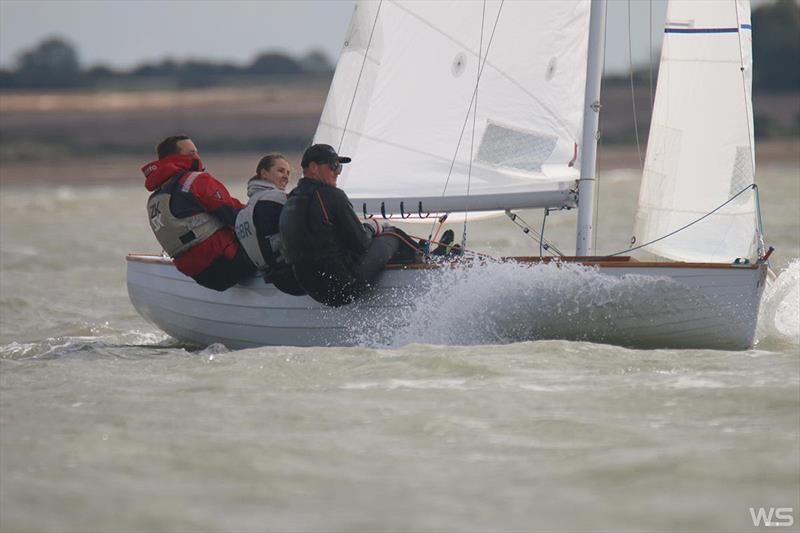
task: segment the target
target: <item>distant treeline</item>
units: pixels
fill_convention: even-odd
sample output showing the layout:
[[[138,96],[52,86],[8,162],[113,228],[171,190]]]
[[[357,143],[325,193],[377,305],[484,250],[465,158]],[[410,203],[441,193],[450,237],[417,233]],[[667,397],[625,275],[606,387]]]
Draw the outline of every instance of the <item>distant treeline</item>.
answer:
[[[169,58],[156,63],[146,63],[128,70],[118,70],[101,64],[83,69],[75,47],[66,39],[59,37],[50,37],[18,56],[16,68],[9,70],[0,70],[0,89],[56,89],[99,88],[124,84],[132,87],[153,85],[172,86],[183,88],[196,88],[236,83],[244,79],[283,76],[310,75],[330,75],[333,69],[332,63],[322,51],[312,51],[298,59],[276,51],[258,54],[252,62],[244,66],[201,60],[177,61]]]
[[[200,60],[178,61],[166,59],[156,63],[147,63],[129,70],[117,70],[101,65],[83,68],[75,47],[65,39],[53,36],[19,55],[14,70],[0,70],[0,89],[42,89],[97,88],[121,86],[136,87],[157,85],[190,88],[237,84],[256,78],[307,75],[330,75],[334,66],[324,53],[316,51],[297,59],[275,51],[262,53],[246,66]],[[754,90],[800,90],[800,4],[794,0],[778,0],[773,3],[762,5],[752,11],[754,74]],[[654,61],[652,77],[649,66],[634,71],[634,82],[638,85],[648,85],[657,74],[658,61]],[[628,76],[610,76],[605,82],[612,84],[629,83]]]
[[[787,90],[800,90],[800,24],[800,4],[793,0],[779,0],[773,3],[762,5],[752,11],[751,17],[752,27],[752,45],[754,69],[753,76],[753,87],[754,91]],[[649,66],[635,70],[633,76],[635,85],[647,85],[650,81]],[[604,82],[614,84],[630,84],[629,75],[608,77]],[[653,65],[653,78],[657,76],[658,62],[656,58]]]

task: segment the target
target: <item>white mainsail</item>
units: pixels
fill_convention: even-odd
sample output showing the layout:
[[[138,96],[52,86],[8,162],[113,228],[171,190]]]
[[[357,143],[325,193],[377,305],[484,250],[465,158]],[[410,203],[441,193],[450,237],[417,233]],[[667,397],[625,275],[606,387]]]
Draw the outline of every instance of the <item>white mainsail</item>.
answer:
[[[754,182],[754,149],[751,92],[752,68],[750,8],[747,0],[722,0],[714,1],[672,0],[668,7],[655,102],[634,230],[637,243],[648,242],[678,229],[708,213]],[[647,248],[650,253],[667,259],[685,261],[730,261],[738,257],[752,257],[756,229],[755,200],[753,191],[747,191],[719,211],[689,228]]]
[[[341,154],[353,157],[339,181],[361,213],[362,199],[373,199],[368,211],[378,212],[376,201],[386,204],[386,211],[397,213],[398,201],[405,201],[405,213],[416,213],[421,199],[425,199],[424,211],[478,210],[565,205],[572,198],[569,191],[578,175],[586,72],[590,3],[585,0],[565,0],[526,2],[491,0],[483,1],[361,1],[357,4],[314,141],[332,144]]]

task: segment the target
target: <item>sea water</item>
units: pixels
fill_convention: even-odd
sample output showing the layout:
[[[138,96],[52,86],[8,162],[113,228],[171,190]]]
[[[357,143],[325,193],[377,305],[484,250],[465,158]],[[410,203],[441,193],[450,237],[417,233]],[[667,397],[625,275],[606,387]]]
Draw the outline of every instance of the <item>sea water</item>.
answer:
[[[760,178],[767,240],[778,248],[772,265],[778,276],[765,292],[755,349],[744,351],[686,350],[635,350],[609,345],[562,341],[505,343],[508,318],[519,305],[551,305],[526,296],[510,265],[492,265],[438,288],[391,339],[364,334],[357,348],[266,348],[231,351],[217,344],[199,350],[180,344],[141,319],[127,300],[124,254],[158,250],[147,225],[141,181],[89,186],[3,186],[0,219],[0,531],[592,531],[597,530],[756,531],[751,512],[789,507],[795,531],[800,523],[800,257],[797,169],[777,167],[763,170]],[[607,173],[601,186],[598,249],[607,253],[627,248],[638,182],[634,172]],[[539,247],[504,217],[467,225],[468,246],[484,253],[535,255]],[[547,234],[564,252],[573,250],[574,213],[554,213],[548,218]],[[532,282],[544,288],[565,280],[543,267]],[[528,212],[522,217],[538,229],[541,212]],[[427,236],[431,226],[405,226],[409,232]],[[229,182],[232,193],[244,197],[244,182]],[[460,241],[462,219],[450,220]]]

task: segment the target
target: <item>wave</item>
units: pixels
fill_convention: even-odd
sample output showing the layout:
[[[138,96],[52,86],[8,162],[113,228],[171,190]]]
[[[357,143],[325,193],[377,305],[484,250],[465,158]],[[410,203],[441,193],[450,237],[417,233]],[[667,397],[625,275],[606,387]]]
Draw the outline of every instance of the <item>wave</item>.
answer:
[[[773,280],[769,281],[765,289],[759,316],[757,335],[759,341],[774,341],[796,345],[800,344],[800,258],[795,258]]]
[[[42,340],[23,342],[16,341],[0,346],[0,360],[40,360],[55,359],[68,356],[97,357],[106,357],[135,358],[150,350],[181,348],[183,344],[160,332],[151,332],[135,330],[98,335],[90,334],[98,329],[110,329],[105,326],[99,327],[84,326],[88,334],[71,334],[49,337]]]
[[[354,341],[361,346],[402,346],[412,343],[447,345],[505,344],[538,339],[583,340],[644,348],[661,346],[659,329],[647,330],[648,320],[680,323],[689,308],[707,308],[725,314],[736,310],[704,298],[681,283],[670,278],[628,274],[619,277],[602,272],[594,267],[565,263],[527,264],[486,260],[457,268],[445,269],[427,280],[414,296],[399,293],[395,298],[399,305],[390,317],[369,316],[370,301],[365,302],[365,316],[347,325]],[[783,349],[783,344],[800,344],[800,259],[792,262],[766,289],[763,297],[756,339],[767,343],[758,347]]]
[[[487,260],[459,268],[447,269],[429,278],[430,283],[411,301],[400,307],[394,315],[383,320],[370,318],[349,326],[358,344],[401,346],[411,343],[451,345],[502,344],[538,339],[605,340],[617,344],[627,344],[636,339],[624,339],[616,325],[631,319],[680,313],[674,302],[694,297],[686,287],[667,278],[632,275],[619,277],[603,274],[595,267],[566,263],[526,264]]]

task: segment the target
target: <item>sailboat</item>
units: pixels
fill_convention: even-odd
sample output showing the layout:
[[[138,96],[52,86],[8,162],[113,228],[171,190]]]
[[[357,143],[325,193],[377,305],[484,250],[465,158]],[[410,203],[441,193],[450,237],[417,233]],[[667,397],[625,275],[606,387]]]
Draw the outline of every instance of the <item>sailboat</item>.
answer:
[[[746,0],[707,2],[673,0],[669,3],[654,108],[631,246],[649,254],[640,260],[624,254],[595,255],[593,244],[597,144],[606,19],[606,0],[431,2],[398,0],[358,1],[314,139],[354,158],[339,179],[359,216],[430,223],[443,214],[466,213],[471,219],[525,209],[578,210],[575,256],[485,258],[466,255],[449,262],[390,265],[365,299],[344,308],[329,309],[307,297],[289,296],[256,277],[222,293],[204,289],[177,271],[168,257],[133,253],[127,256],[127,284],[131,302],[142,316],[175,338],[197,344],[221,343],[233,349],[266,345],[338,346],[409,341],[394,332],[408,330],[418,302],[444,278],[490,263],[511,265],[521,287],[541,268],[574,281],[541,288],[541,306],[512,301],[514,323],[495,336],[459,336],[443,342],[509,342],[548,339],[571,339],[645,347],[744,349],[752,347],[768,265],[756,195],[751,87],[752,70],[750,8]],[[599,284],[611,286],[604,303],[578,297]],[[524,289],[517,298],[531,299]],[[480,301],[472,309],[480,315]]]

